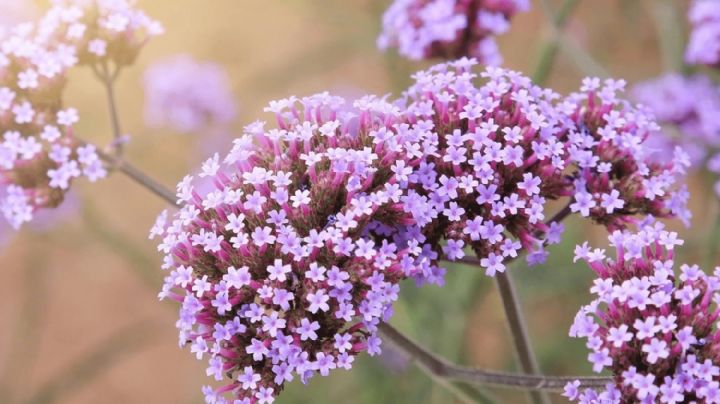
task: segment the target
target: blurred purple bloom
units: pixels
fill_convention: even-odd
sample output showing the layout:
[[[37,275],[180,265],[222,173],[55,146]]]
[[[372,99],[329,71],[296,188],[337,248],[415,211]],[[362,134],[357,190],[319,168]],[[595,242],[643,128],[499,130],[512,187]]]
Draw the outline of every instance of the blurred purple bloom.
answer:
[[[717,66],[720,62],[720,3],[716,0],[693,0],[688,16],[692,29],[686,51],[685,56],[686,63],[704,65]]]
[[[382,50],[392,47],[397,48],[400,54],[413,60],[437,58],[456,59],[464,56],[477,58],[484,65],[499,65],[503,61],[493,36],[503,33],[508,30],[512,16],[518,12],[527,11],[530,7],[529,0],[395,0],[383,16],[383,31],[376,42]]]
[[[660,136],[651,136],[647,142],[648,146],[657,150],[656,156],[659,160],[666,159],[672,156],[676,147],[681,146],[687,153],[690,162],[695,169],[703,168],[716,175],[720,175],[720,89],[706,76],[698,75],[687,77],[674,73],[670,73],[658,78],[637,84],[633,89],[633,97],[651,110],[663,128]],[[715,184],[716,193],[720,194],[720,179]]]
[[[144,78],[145,90],[145,120],[148,125],[154,127],[167,127],[182,133],[200,133],[226,127],[235,119],[237,107],[232,94],[228,77],[222,67],[213,63],[197,61],[186,55],[180,55],[155,63],[146,70]]]
[[[69,1],[57,0],[38,22],[18,25],[3,37],[0,49],[0,146],[0,183],[4,185],[3,194],[0,200],[0,211],[15,229],[31,220],[37,211],[60,206],[74,179],[84,177],[93,182],[105,177],[107,172],[94,146],[86,145],[75,137],[73,127],[80,119],[77,109],[63,106],[63,95],[69,69],[77,65],[91,65],[96,69],[107,69],[110,62],[115,69],[131,64],[148,38],[161,33],[162,27],[134,6],[135,2],[127,0]]]

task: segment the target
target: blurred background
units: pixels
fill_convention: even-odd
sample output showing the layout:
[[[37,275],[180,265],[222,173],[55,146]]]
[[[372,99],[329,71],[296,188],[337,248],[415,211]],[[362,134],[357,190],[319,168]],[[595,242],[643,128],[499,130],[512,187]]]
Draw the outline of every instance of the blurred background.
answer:
[[[80,180],[69,202],[44,225],[16,233],[3,230],[0,264],[0,403],[202,403],[200,386],[206,383],[205,364],[177,346],[176,303],[155,298],[164,274],[160,269],[160,258],[146,234],[165,203],[118,173],[95,185]],[[429,64],[409,62],[375,49],[382,13],[391,0],[303,0],[281,1],[247,0],[139,0],[140,7],[165,25],[166,34],[149,42],[134,67],[124,71],[117,84],[122,130],[130,135],[126,158],[170,187],[252,120],[273,118],[261,111],[269,100],[327,90],[344,95],[398,93],[410,82],[409,75]],[[422,344],[458,363],[507,371],[516,369],[510,338],[494,282],[477,269],[458,265],[449,271],[445,288],[404,286],[392,324]],[[519,261],[511,268],[520,290],[533,342],[544,373],[555,375],[590,374],[583,341],[569,338],[566,333],[579,306],[587,302],[592,273],[582,264],[572,264],[573,245],[587,239],[597,246],[605,245],[605,231],[569,219],[563,244],[552,247],[549,263],[529,270]],[[672,24],[684,24],[686,2],[675,2],[671,13],[658,13],[656,0],[584,0],[568,20],[566,37],[573,45],[585,48],[610,75],[634,82],[660,74],[668,66],[674,38],[681,53],[686,33],[683,26],[673,35]],[[237,108],[236,117],[224,132],[183,134],[168,128],[148,129],[144,123],[144,72],[152,63],[183,53],[198,60],[216,62],[227,71]],[[381,358],[359,357],[352,372],[336,371],[326,378],[314,377],[307,386],[293,381],[277,403],[452,403],[453,397],[387,344]],[[718,203],[705,177],[691,178],[693,231],[682,230],[686,243],[679,258],[702,264],[718,264],[716,253]],[[515,17],[510,31],[498,39],[508,67],[532,74],[542,46],[552,38],[552,31],[536,0],[532,11]],[[107,144],[112,137],[103,88],[88,69],[75,69],[69,81],[67,102],[81,112],[78,134],[99,144]],[[567,52],[560,51],[546,85],[564,93],[576,89],[585,72]],[[0,16],[28,17],[47,6],[41,2],[0,0]],[[524,394],[504,390],[483,389],[501,402],[524,402]],[[663,55],[658,40],[658,26],[670,39]],[[563,1],[549,1],[557,8]]]

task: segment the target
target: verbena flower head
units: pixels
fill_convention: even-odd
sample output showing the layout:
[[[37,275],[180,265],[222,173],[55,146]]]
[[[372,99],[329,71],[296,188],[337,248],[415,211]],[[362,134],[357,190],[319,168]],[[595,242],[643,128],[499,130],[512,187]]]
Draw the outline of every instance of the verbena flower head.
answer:
[[[656,155],[660,158],[671,156],[675,147],[680,146],[688,153],[691,163],[696,169],[702,167],[716,175],[720,174],[720,90],[708,77],[700,75],[688,77],[671,73],[639,84],[633,88],[634,98],[651,109],[655,114],[659,123],[663,126],[662,136],[655,136],[648,140],[649,146],[658,149]],[[715,192],[720,196],[720,181],[715,182]]]
[[[204,387],[207,403],[226,403],[228,395],[241,402],[270,403],[287,382],[297,379],[305,381],[315,374],[327,375],[331,369],[351,367],[355,355],[361,352],[379,353],[376,325],[391,314],[390,305],[397,297],[399,281],[429,267],[428,249],[397,247],[410,238],[415,224],[411,214],[402,209],[400,183],[405,180],[396,168],[409,163],[405,149],[420,146],[408,135],[388,135],[399,116],[399,109],[380,98],[366,97],[356,101],[351,108],[341,109],[343,99],[325,94],[274,101],[266,110],[276,114],[277,129],[267,129],[264,122],[252,123],[224,160],[216,155],[204,163],[199,177],[212,179],[214,189],[203,194],[196,191],[189,175],[177,187],[181,208],[166,227],[167,214],[162,214],[151,234],[164,237],[159,249],[166,254],[164,267],[170,270],[160,296],[180,300],[180,345],[189,345],[198,359],[208,359],[207,375],[226,382],[221,388]]]
[[[647,161],[647,154],[642,145],[648,135],[658,129],[652,118],[615,96],[625,83],[611,80],[586,79],[582,92],[563,98],[555,92],[533,85],[529,79],[514,71],[491,67],[481,73],[482,83],[476,84],[477,75],[470,70],[475,61],[464,59],[439,65],[415,75],[415,81],[399,104],[404,111],[404,125],[396,125],[396,133],[419,138],[421,147],[407,151],[421,160],[415,170],[400,166],[394,168],[408,184],[409,192],[403,199],[405,208],[423,229],[423,233],[439,253],[437,257],[452,260],[464,257],[464,247],[471,247],[489,276],[505,270],[504,260],[516,257],[522,248],[529,251],[528,263],[541,263],[546,255],[543,245],[558,242],[563,227],[557,223],[546,223],[552,215],[545,212],[547,201],[562,199],[568,206],[563,214],[575,212],[613,229],[632,224],[635,216],[686,216],[684,192],[674,192],[676,179],[685,169],[683,160],[671,159],[663,165]]]
[[[58,207],[74,179],[82,177],[95,181],[105,176],[106,172],[94,146],[87,145],[75,138],[72,126],[79,121],[78,110],[64,105],[62,98],[69,68],[86,63],[104,67],[112,60],[118,68],[131,63],[147,37],[159,33],[161,29],[158,24],[133,7],[134,3],[122,0],[99,0],[95,1],[56,1],[37,23],[28,23],[17,26],[0,43],[0,165],[0,184],[4,186],[4,195],[0,200],[0,210],[13,227],[17,228],[31,219],[38,209]]]
[[[144,78],[145,90],[145,122],[152,127],[168,127],[182,133],[196,133],[214,127],[223,127],[229,125],[236,116],[236,107],[227,74],[221,66],[213,63],[197,61],[186,55],[180,55],[155,63],[146,70]]]
[[[53,0],[54,7],[47,12],[46,27],[55,32],[56,37],[61,35],[64,42],[75,47],[80,64],[99,66],[111,63],[120,68],[134,63],[140,50],[150,38],[164,33],[162,25],[137,8],[135,0]]]
[[[616,251],[614,259],[606,258],[604,249],[590,249],[586,243],[576,248],[576,259],[585,260],[598,276],[590,290],[596,297],[590,304],[580,309],[570,330],[570,337],[587,338],[587,346],[592,352],[587,356],[596,373],[608,369],[614,377],[615,382],[602,391],[587,390],[579,391],[577,382],[566,387],[566,396],[573,400],[588,403],[641,402],[645,403],[720,402],[720,334],[717,329],[720,276],[720,268],[716,268],[714,275],[708,276],[696,265],[681,264],[677,272],[673,259],[675,247],[683,244],[676,233],[664,229],[662,223],[644,225],[637,233],[615,231],[608,239]]]
[[[383,16],[383,30],[378,39],[378,46],[383,50],[394,46],[402,56],[415,60],[435,58],[456,59],[463,56],[474,57],[487,65],[499,65],[503,61],[493,36],[501,34],[508,30],[512,16],[519,12],[528,10],[531,4],[526,0],[395,0]]]
[[[568,113],[574,127],[568,135],[568,154],[577,169],[574,180],[574,203],[570,205],[571,210],[606,226],[612,230],[636,223],[638,217],[677,217],[688,227],[691,215],[686,203],[690,196],[683,181],[690,163],[688,154],[682,148],[676,147],[671,155],[665,155],[661,161],[657,156],[659,151],[646,147],[647,140],[662,134],[653,114],[619,97],[626,84],[624,80],[606,80],[601,84],[599,79],[585,78],[579,93],[571,94],[559,107]]]
[[[80,144],[74,137],[72,127],[78,120],[78,114],[75,109],[63,106],[62,96],[67,70],[77,62],[74,48],[46,36],[44,19],[38,25],[26,24],[17,27],[0,43],[0,131],[2,138],[0,145],[0,181],[5,187],[5,194],[0,201],[0,210],[13,227],[18,228],[21,224],[30,220],[37,209],[59,206],[73,179],[84,176],[94,181],[106,175],[105,171],[93,147]]]
[[[720,8],[716,0],[693,0],[688,16],[692,29],[686,50],[685,57],[685,61],[690,64],[695,64],[717,66],[720,62]]]

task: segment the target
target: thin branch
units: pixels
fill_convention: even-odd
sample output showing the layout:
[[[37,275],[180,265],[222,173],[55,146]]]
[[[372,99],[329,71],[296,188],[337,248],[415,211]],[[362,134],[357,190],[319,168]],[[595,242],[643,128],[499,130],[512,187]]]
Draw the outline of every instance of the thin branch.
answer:
[[[529,336],[522,313],[521,304],[517,295],[513,280],[508,272],[504,272],[496,274],[496,280],[506,316],[515,347],[515,350],[523,370],[526,374],[539,374],[541,373],[533,352]],[[571,213],[570,204],[569,202],[549,220],[545,223],[548,225],[562,221]],[[538,403],[545,403],[549,402],[548,397],[538,393],[530,393],[531,402]],[[460,262],[473,265],[480,265],[479,258],[464,257],[458,261]],[[505,262],[507,264],[513,261],[520,256],[508,258]]]
[[[103,84],[104,85],[107,97],[113,135],[113,145],[116,157],[121,157],[123,153],[124,143],[119,117],[114,88],[115,82],[120,72],[120,68],[118,67],[111,73],[106,63],[102,63],[99,71],[94,65],[93,69],[96,75]]]
[[[498,273],[495,277],[512,339],[515,347],[515,351],[521,367],[524,373],[531,375],[540,375],[541,373],[531,342],[523,312],[522,306],[520,301],[512,278],[508,271]],[[529,397],[531,402],[537,404],[548,404],[550,401],[546,394],[538,391],[529,392]]]
[[[583,73],[588,75],[602,77],[610,77],[606,69],[599,63],[586,51],[572,42],[562,30],[562,26],[560,26],[556,17],[548,0],[540,0],[541,9],[545,13],[547,20],[551,22],[551,30],[552,34],[559,46],[559,48],[570,56],[572,60]]]
[[[410,356],[421,366],[436,376],[445,379],[479,385],[485,385],[518,390],[543,391],[562,391],[566,384],[578,380],[583,388],[603,388],[606,384],[614,382],[612,378],[604,377],[579,377],[571,376],[567,377],[517,374],[492,371],[456,365],[422,347],[387,323],[381,323],[378,328],[381,336]]]
[[[680,71],[684,69],[683,56],[683,49],[684,45],[683,32],[678,21],[679,11],[677,6],[673,0],[653,0],[651,8],[651,13],[653,17],[655,29],[657,33],[658,45],[660,49],[664,67],[666,71]]]
[[[174,206],[178,207],[177,199],[173,191],[147,175],[142,171],[121,158],[113,156],[98,149],[97,152],[102,160],[109,165],[110,169],[116,169],[128,176],[128,177],[144,187],[170,204]]]
[[[120,171],[164,200],[170,204],[177,207],[178,206],[177,199],[174,192],[145,174],[134,166],[123,160],[117,160],[118,164],[116,166]]]

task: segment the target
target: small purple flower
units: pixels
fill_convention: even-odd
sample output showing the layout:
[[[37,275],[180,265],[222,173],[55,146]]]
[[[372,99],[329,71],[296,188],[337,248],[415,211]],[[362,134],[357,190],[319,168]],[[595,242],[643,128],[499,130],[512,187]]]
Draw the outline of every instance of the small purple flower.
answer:
[[[686,51],[685,56],[685,61],[689,64],[696,64],[716,66],[720,63],[720,10],[714,0],[693,0],[688,16],[692,29]]]
[[[340,110],[341,100],[326,93],[309,97],[284,100],[270,104],[280,129],[265,129],[262,123],[251,124],[224,159],[215,154],[202,165],[200,176],[211,183],[211,189],[199,190],[189,176],[178,185],[178,199],[183,206],[172,216],[162,213],[150,234],[162,238],[160,250],[166,254],[165,265],[171,272],[159,296],[183,302],[178,326],[182,342],[191,344],[191,352],[210,363],[208,375],[231,379],[228,385],[203,392],[218,403],[228,394],[240,402],[271,402],[296,375],[303,383],[315,374],[326,376],[335,368],[350,369],[355,356],[364,350],[373,355],[381,352],[376,326],[391,315],[390,304],[399,297],[397,283],[409,276],[424,279],[423,270],[435,259],[430,246],[421,241],[422,234],[412,213],[406,211],[400,202],[407,189],[398,186],[415,168],[416,158],[396,152],[397,138],[382,135],[400,118],[394,106],[381,99],[369,98],[357,101],[351,109]],[[396,173],[380,182],[377,172],[391,173],[394,166]],[[451,214],[464,216],[459,206]],[[411,239],[416,249],[404,248]]]
[[[684,152],[681,156],[689,166],[696,170],[706,170],[716,179],[720,173],[720,149],[718,145],[718,132],[720,128],[720,93],[709,77],[699,74],[687,77],[676,73],[670,73],[638,84],[633,89],[633,95],[636,100],[646,105],[656,115],[658,122],[662,127],[662,132],[648,140],[648,144],[657,151],[655,155],[657,160],[672,158],[678,146],[682,147]],[[704,3],[718,11],[716,1],[696,1],[696,7]],[[716,180],[715,191],[720,196],[720,180]]]
[[[236,118],[236,105],[230,90],[229,78],[221,67],[213,63],[199,62],[186,55],[180,55],[154,63],[146,70],[144,78],[145,88],[145,121],[152,127],[169,127],[181,133],[200,133],[225,128]]]
[[[660,224],[647,221],[636,234],[616,232],[608,238],[617,252],[615,259],[591,260],[584,258],[599,278],[591,290],[597,297],[592,303],[581,308],[570,330],[570,336],[588,339],[587,346],[591,351],[588,358],[596,372],[608,368],[615,377],[615,383],[599,392],[590,389],[580,395],[569,385],[567,398],[586,403],[589,396],[615,396],[614,402],[683,402],[697,398],[712,402],[717,396],[720,383],[720,358],[718,354],[719,332],[715,321],[720,293],[717,270],[713,276],[709,276],[692,266],[683,265],[679,278],[672,270],[673,247],[680,241]],[[704,298],[695,300],[699,295],[691,293],[693,305],[683,301],[686,293],[676,293],[690,288],[701,292]],[[643,307],[638,306],[639,296],[651,297]]]
[[[401,55],[414,60],[436,58],[455,59],[465,56],[478,58],[483,64],[498,65],[503,62],[494,39],[495,35],[501,34],[508,30],[510,20],[515,13],[529,10],[530,4],[528,0],[503,0],[490,2],[475,0],[395,0],[383,16],[383,31],[377,40],[378,46],[382,49],[396,47]],[[466,108],[468,116],[473,113],[474,108]]]

